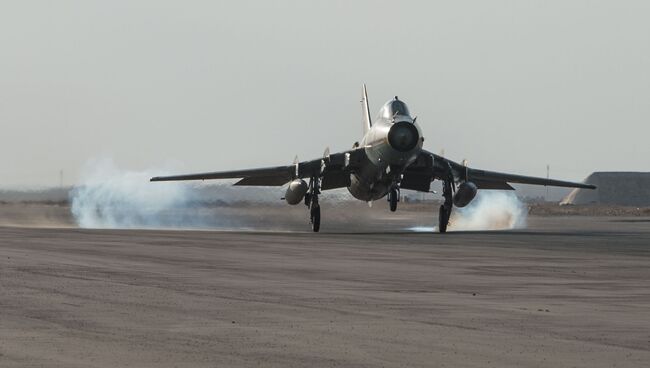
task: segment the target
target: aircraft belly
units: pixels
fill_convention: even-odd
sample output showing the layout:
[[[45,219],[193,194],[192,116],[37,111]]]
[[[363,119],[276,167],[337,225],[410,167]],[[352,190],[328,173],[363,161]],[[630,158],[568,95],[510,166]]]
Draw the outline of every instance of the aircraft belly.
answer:
[[[396,164],[400,166],[406,166],[412,162],[417,156],[420,146],[418,146],[411,152],[402,153],[393,150],[387,145],[380,142],[373,145],[367,145],[365,150],[366,154],[366,160],[359,166],[357,170],[350,175],[350,184],[348,187],[349,192],[356,198],[363,201],[370,201],[379,199],[387,195],[393,180],[390,176],[386,174],[388,164]]]
[[[370,201],[379,199],[385,196],[388,192],[388,185],[380,181],[376,180],[377,174],[366,176],[356,173],[358,174],[351,174],[350,186],[348,186],[348,191],[357,199],[364,201]]]

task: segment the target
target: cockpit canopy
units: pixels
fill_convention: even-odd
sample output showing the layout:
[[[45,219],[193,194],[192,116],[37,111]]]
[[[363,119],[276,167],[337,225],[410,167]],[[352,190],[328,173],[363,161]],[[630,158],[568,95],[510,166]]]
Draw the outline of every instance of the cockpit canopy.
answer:
[[[394,99],[388,102],[384,105],[380,111],[380,117],[390,119],[397,115],[410,116],[409,110],[406,104],[398,99],[397,96]]]

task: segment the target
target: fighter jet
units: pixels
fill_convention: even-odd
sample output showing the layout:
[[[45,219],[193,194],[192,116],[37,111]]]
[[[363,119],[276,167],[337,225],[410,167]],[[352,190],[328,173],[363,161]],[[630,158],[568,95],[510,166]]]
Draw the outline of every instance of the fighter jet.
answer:
[[[453,206],[464,207],[472,201],[479,190],[514,190],[510,183],[594,189],[594,185],[474,169],[423,149],[424,138],[421,129],[405,103],[396,96],[382,106],[376,119],[372,122],[365,83],[362,89],[362,119],[364,135],[360,141],[354,143],[351,150],[331,154],[327,148],[322,158],[301,162],[297,160],[290,165],[231,171],[212,172],[184,175],[153,177],[151,181],[168,181],[222,179],[241,179],[233,185],[242,186],[282,186],[289,183],[284,198],[289,205],[296,205],[303,202],[309,210],[311,228],[315,232],[319,231],[321,222],[319,196],[322,191],[345,187],[358,200],[369,202],[387,197],[390,211],[396,211],[402,188],[422,192],[430,192],[431,183],[435,180],[441,180],[443,203],[439,206],[438,231],[446,233]]]

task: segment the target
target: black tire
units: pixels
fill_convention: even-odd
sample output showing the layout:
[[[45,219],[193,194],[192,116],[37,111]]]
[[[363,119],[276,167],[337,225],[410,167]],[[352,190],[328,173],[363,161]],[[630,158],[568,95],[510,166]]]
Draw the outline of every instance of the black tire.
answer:
[[[319,232],[320,226],[320,206],[316,206],[311,208],[310,219],[312,227],[313,232]]]
[[[390,212],[395,212],[397,208],[397,204],[399,195],[398,193],[399,193],[397,189],[391,189],[389,195]]]
[[[444,206],[445,205],[441,205],[439,211],[439,232],[442,233],[446,233],[449,218],[449,214],[446,210]]]

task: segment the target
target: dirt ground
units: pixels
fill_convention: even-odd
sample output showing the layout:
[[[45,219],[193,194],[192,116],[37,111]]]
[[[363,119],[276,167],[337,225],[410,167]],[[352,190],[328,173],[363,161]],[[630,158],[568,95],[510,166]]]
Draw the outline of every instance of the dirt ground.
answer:
[[[370,221],[334,220],[337,214],[330,209],[328,225],[321,234],[281,230],[269,232],[248,231],[81,230],[61,220],[62,227],[0,227],[0,367],[398,367],[641,367],[650,364],[650,217],[530,216],[527,230],[438,234],[405,231],[410,214]],[[38,215],[13,207],[12,212],[32,221],[59,218],[55,210]],[[298,227],[304,220],[301,214],[287,215]]]

